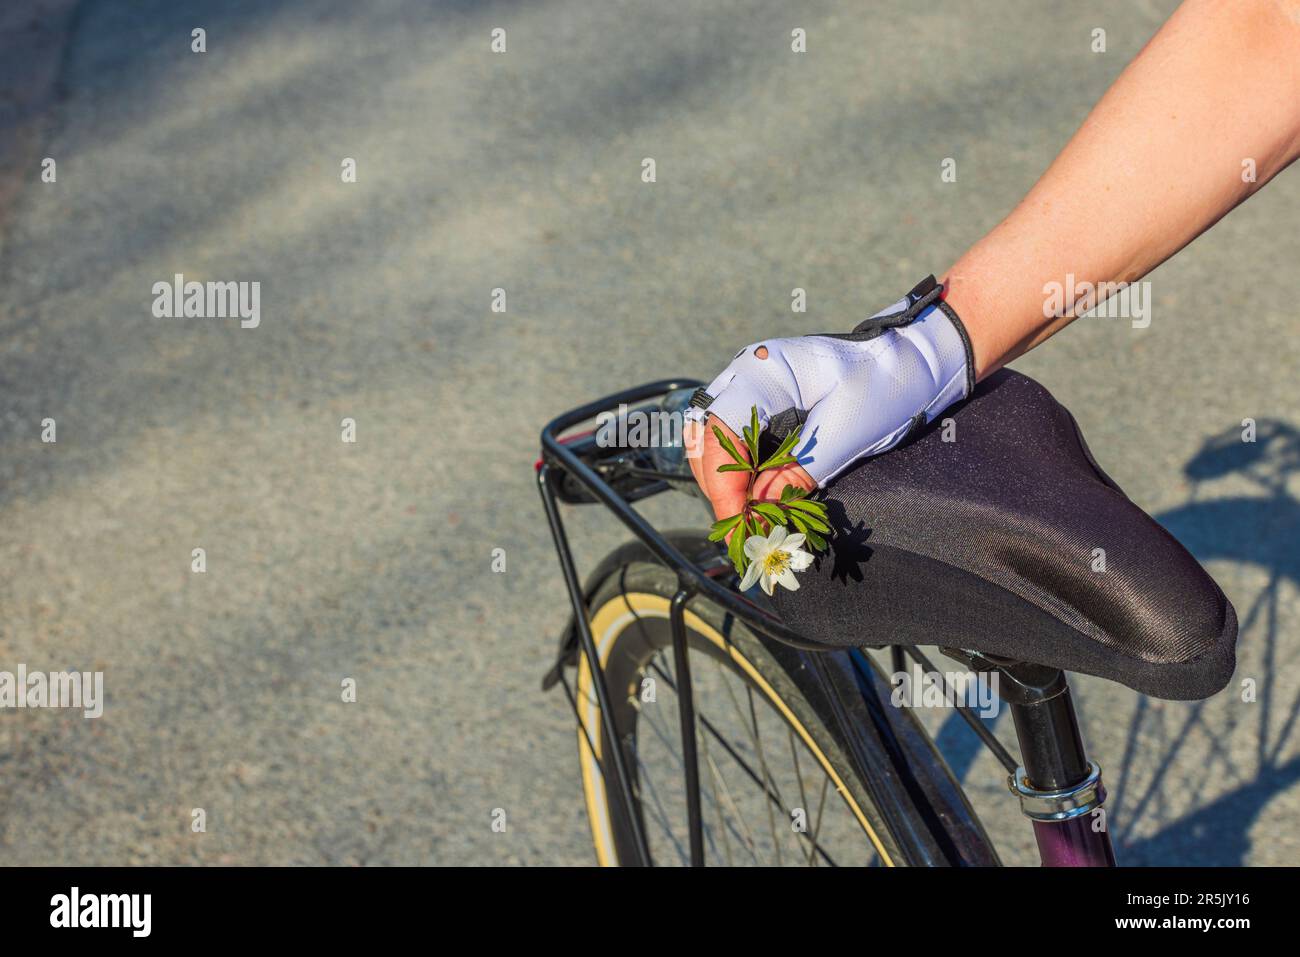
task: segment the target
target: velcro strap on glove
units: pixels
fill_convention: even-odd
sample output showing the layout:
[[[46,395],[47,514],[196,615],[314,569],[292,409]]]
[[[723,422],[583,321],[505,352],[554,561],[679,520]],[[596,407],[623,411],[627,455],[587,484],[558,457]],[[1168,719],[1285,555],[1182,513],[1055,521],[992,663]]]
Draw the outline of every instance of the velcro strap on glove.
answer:
[[[909,324],[927,308],[939,300],[942,294],[942,288],[938,283],[934,275],[930,275],[920,282],[902,299],[893,305],[858,324],[847,338],[860,339],[869,339],[877,336],[886,329]]]

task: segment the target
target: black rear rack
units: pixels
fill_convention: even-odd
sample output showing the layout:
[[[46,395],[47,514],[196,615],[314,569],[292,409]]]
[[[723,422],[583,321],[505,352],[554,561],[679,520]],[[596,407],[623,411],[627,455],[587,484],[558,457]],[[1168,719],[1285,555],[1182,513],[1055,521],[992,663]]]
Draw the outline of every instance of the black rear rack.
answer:
[[[677,572],[681,586],[693,595],[705,596],[750,626],[777,641],[807,651],[828,651],[830,647],[803,639],[773,614],[708,575],[683,554],[630,506],[628,498],[621,495],[572,448],[561,439],[562,433],[592,419],[611,408],[646,401],[679,389],[699,387],[696,380],[679,379],[654,382],[610,396],[574,410],[552,421],[542,430],[542,460],[537,471],[543,499],[567,582],[573,569],[572,557],[557,509],[557,470],[576,483],[595,500],[604,505],[667,566]],[[580,603],[582,594],[574,571],[570,599]],[[647,487],[635,496],[642,499],[665,486]]]

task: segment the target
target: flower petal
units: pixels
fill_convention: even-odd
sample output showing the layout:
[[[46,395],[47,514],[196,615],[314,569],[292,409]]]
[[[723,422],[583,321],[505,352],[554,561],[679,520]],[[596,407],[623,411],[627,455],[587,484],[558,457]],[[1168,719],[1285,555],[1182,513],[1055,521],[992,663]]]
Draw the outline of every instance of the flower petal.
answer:
[[[743,578],[740,584],[740,590],[745,591],[751,588],[759,578],[762,573],[763,566],[761,562],[755,561],[749,565]]]
[[[798,590],[800,586],[794,574],[791,570],[787,569],[782,574],[777,580],[782,586],[792,591]]]
[[[760,577],[761,584],[765,593],[769,596],[773,595],[774,587],[774,580],[772,575],[765,574]]]
[[[752,535],[745,539],[744,548],[745,554],[752,559],[757,559],[768,550],[768,539],[760,535]]]
[[[794,550],[798,549],[804,544],[805,536],[803,533],[796,533],[787,536],[783,542],[781,547],[787,551],[793,552]]]
[[[789,566],[794,572],[806,570],[813,562],[814,558],[810,553],[802,551],[796,551],[790,554]]]
[[[773,548],[777,548],[781,547],[786,538],[787,530],[785,526],[777,525],[771,532],[766,541]]]

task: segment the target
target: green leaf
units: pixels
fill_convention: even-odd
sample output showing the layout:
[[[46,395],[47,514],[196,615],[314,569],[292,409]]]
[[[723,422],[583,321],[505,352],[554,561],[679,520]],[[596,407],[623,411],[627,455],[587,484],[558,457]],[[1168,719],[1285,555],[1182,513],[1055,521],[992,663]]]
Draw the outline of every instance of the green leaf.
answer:
[[[751,508],[776,525],[784,525],[786,521],[786,514],[779,506],[769,503],[754,503]]]
[[[830,526],[819,518],[807,513],[791,513],[794,514],[799,514],[803,521],[813,530],[827,534],[831,532]]]
[[[780,500],[783,503],[788,503],[793,497],[792,493],[796,491],[798,487],[786,484],[781,493]]]
[[[738,574],[744,575],[747,558],[744,552],[744,542],[747,537],[747,530],[743,520],[738,526],[728,545],[728,556],[731,560]]]
[[[809,545],[818,550],[823,550],[826,546],[826,541],[820,532],[829,530],[819,522],[805,514],[792,511],[789,516],[796,528],[804,534]]]
[[[821,503],[802,501],[791,501],[787,506],[792,516],[797,515],[817,531],[830,532],[825,506]]]
[[[800,430],[797,428],[792,430],[774,453],[758,467],[758,471],[788,463],[784,461],[798,440]]]
[[[758,471],[773,468],[777,468],[788,465],[794,464],[798,464],[798,460],[794,456],[786,455],[779,458],[775,457],[770,458],[759,466]]]
[[[743,520],[743,514],[738,514],[729,518],[720,520],[714,523],[710,534],[708,537],[710,541],[720,541],[734,528]]]
[[[749,465],[742,465],[735,463],[728,463],[718,467],[717,472],[735,472],[737,471],[748,472],[752,471]]]
[[[759,448],[758,440],[760,430],[757,410],[755,406],[751,406],[751,417],[749,429],[746,431],[745,436],[750,454],[750,462],[758,462]]]
[[[739,452],[735,447],[731,440],[723,433],[719,427],[715,425],[712,429],[714,436],[718,440],[720,445],[732,456],[736,463],[745,466],[746,471],[751,470],[752,466]]]

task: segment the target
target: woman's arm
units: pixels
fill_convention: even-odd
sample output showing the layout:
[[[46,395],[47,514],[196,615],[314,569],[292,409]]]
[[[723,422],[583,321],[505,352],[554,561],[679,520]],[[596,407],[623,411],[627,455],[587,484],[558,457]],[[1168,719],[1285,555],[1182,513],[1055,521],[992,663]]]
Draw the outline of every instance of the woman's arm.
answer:
[[[975,378],[983,378],[1063,328],[1076,315],[1069,302],[1057,312],[1046,288],[1075,286],[1136,281],[1195,238],[1300,155],[1300,0],[1186,0],[1114,83],[1046,173],[1008,217],[962,256],[946,274],[944,296],[969,334]],[[892,436],[909,420],[893,407],[865,401],[861,382],[839,378],[833,363],[820,381],[817,362],[802,362],[804,381],[782,390],[780,371],[791,363],[765,368],[766,346],[742,350],[707,392],[726,406],[749,406],[750,396],[764,398],[760,416],[813,398],[809,421],[823,408],[847,403],[856,413],[836,416],[825,427],[846,435],[820,437],[866,448],[881,435]],[[730,458],[710,431],[693,427],[688,433],[692,469],[720,518],[736,514],[744,504],[748,479],[743,472],[717,472]],[[902,352],[904,335],[894,333],[883,349],[873,347],[868,357],[886,377],[942,351],[935,344]],[[761,496],[788,483],[812,489],[817,483],[803,467],[792,465],[762,473],[754,491]],[[949,402],[908,395],[929,417]],[[815,462],[814,435],[800,461]],[[727,423],[711,413],[708,421],[730,434]],[[1242,175],[1247,160],[1253,161],[1254,179]],[[1081,302],[1081,313],[1095,303]]]
[[[946,274],[946,299],[961,317],[972,339],[977,378],[983,378],[1063,328],[1075,315],[1044,316],[1045,286],[1075,276],[1075,283],[1135,282],[1199,235],[1300,155],[1300,0],[1187,0],[1122,73],[1040,180],[1012,213],[959,259]],[[1245,160],[1254,160],[1255,181],[1243,181]]]

